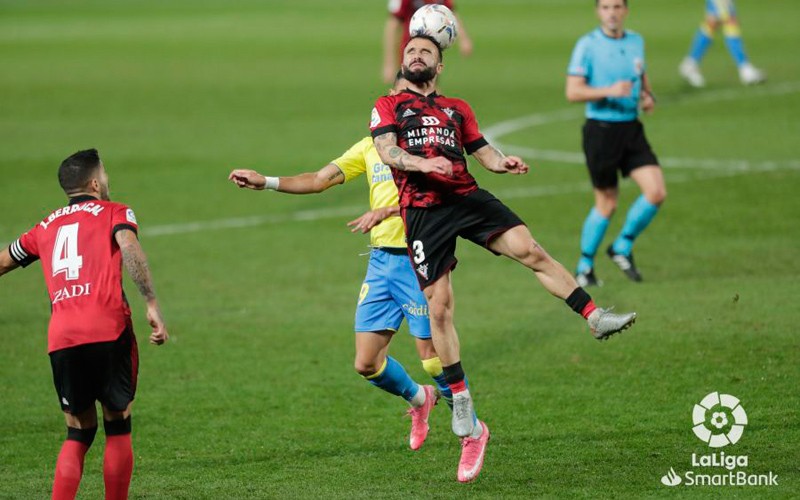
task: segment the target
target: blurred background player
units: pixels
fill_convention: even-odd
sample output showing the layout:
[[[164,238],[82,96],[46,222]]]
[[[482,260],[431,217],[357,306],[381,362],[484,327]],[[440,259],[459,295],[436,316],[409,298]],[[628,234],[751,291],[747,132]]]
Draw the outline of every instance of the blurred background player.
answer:
[[[58,174],[59,182],[69,199],[69,205],[55,211],[0,253],[0,276],[20,266],[25,267],[40,259],[51,303],[51,317],[48,330],[48,348],[56,391],[66,420],[67,435],[57,460],[52,499],[71,499],[75,497],[81,480],[85,455],[92,443],[98,426],[95,401],[102,403],[106,442],[103,467],[106,499],[127,499],[134,461],[131,440],[131,407],[136,391],[138,368],[138,351],[128,305],[122,289],[122,262],[146,301],[148,321],[153,329],[149,339],[152,344],[161,345],[169,338],[155,294],[146,258],[137,238],[138,225],[133,211],[125,205],[109,201],[108,177],[96,149],[77,152],[62,162]]]
[[[455,14],[454,0],[389,0],[388,6],[389,14],[384,27],[383,52],[383,79],[386,84],[391,83],[394,79],[402,59],[402,51],[410,39],[409,26],[413,14],[421,7],[428,4],[441,4],[453,11],[456,17],[458,28],[458,42],[460,53],[464,56],[472,55],[473,45],[461,17]]]
[[[433,387],[416,383],[408,374],[402,364],[388,354],[389,344],[405,318],[415,342],[424,370],[433,378],[441,395],[452,405],[451,392],[444,378],[442,364],[435,351],[431,338],[428,308],[424,294],[420,291],[407,254],[403,223],[399,216],[398,193],[389,168],[381,160],[376,151],[371,137],[365,137],[341,156],[318,171],[287,177],[266,177],[252,170],[234,170],[229,177],[238,186],[257,190],[269,189],[292,194],[312,194],[321,192],[365,174],[369,189],[371,210],[348,224],[354,232],[371,233],[370,244],[372,248],[366,276],[359,295],[355,319],[356,343],[355,370],[373,385],[404,399],[411,405],[412,426],[409,443],[413,450],[420,449],[429,431],[428,417],[438,397]],[[407,82],[398,77],[394,88],[403,88]]]
[[[604,339],[630,326],[636,318],[635,313],[617,315],[596,307],[588,294],[578,286],[572,276],[535,241],[521,219],[490,193],[479,188],[473,176],[468,172],[465,152],[472,155],[489,171],[500,174],[526,174],[529,168],[519,157],[506,156],[487,142],[479,130],[476,117],[465,101],[440,95],[436,92],[437,80],[443,69],[441,48],[431,37],[415,35],[405,47],[402,72],[409,85],[402,92],[379,98],[372,111],[370,128],[376,148],[383,162],[390,166],[398,190],[409,256],[428,303],[434,344],[444,366],[444,375],[453,395],[452,431],[461,439],[462,450],[457,472],[458,481],[465,482],[474,480],[482,469],[489,433],[489,427],[477,417],[461,363],[459,340],[454,324],[454,298],[450,275],[457,263],[455,252],[458,237],[470,240],[492,252],[515,260],[534,272],[542,285],[552,294],[565,300],[572,309],[586,319],[595,338]]]
[[[741,82],[745,85],[755,85],[765,81],[766,77],[763,71],[753,66],[746,55],[741,35],[741,31],[733,0],[706,0],[706,10],[705,19],[695,35],[689,53],[680,64],[679,73],[692,87],[705,87],[705,79],[700,71],[700,64],[712,42],[717,30],[721,25],[727,48],[737,66]]]
[[[596,10],[601,26],[583,37],[576,44],[569,64],[566,85],[566,97],[571,102],[586,102],[586,122],[583,128],[583,147],[594,191],[595,203],[584,223],[581,238],[581,255],[576,272],[576,279],[581,286],[599,285],[594,270],[594,258],[617,206],[619,194],[617,169],[625,177],[630,176],[643,192],[630,207],[621,233],[607,249],[607,254],[629,279],[640,282],[642,278],[634,263],[632,249],[634,241],[652,221],[666,197],[666,189],[662,171],[645,135],[642,123],[638,120],[639,108],[648,113],[654,111],[655,101],[645,69],[644,40],[639,34],[624,29],[624,23],[628,13],[627,0],[596,0]]]

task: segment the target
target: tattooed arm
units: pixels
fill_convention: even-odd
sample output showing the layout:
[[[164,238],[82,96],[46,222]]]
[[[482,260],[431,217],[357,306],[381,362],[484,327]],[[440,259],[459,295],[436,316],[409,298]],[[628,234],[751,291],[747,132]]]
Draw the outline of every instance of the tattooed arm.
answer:
[[[528,172],[529,167],[521,158],[514,156],[506,156],[496,148],[490,144],[486,144],[472,154],[479,162],[483,166],[490,171],[501,174],[505,173],[524,174]]]
[[[152,344],[161,345],[169,338],[156,297],[146,257],[134,232],[127,229],[121,229],[114,234],[121,251],[124,265],[128,273],[147,303],[147,319],[153,330],[149,339]]]
[[[345,178],[343,173],[336,164],[331,163],[316,172],[309,172],[289,177],[279,177],[277,191],[293,194],[306,194],[319,193],[344,182]],[[258,190],[263,190],[266,186],[266,177],[253,170],[237,169],[230,172],[229,179],[240,187]]]
[[[397,145],[397,135],[393,132],[389,132],[376,137],[372,139],[379,155],[384,163],[398,170],[407,171],[414,171],[426,173],[436,173],[448,176],[452,176],[452,162],[443,157],[425,158],[419,156],[411,155]]]

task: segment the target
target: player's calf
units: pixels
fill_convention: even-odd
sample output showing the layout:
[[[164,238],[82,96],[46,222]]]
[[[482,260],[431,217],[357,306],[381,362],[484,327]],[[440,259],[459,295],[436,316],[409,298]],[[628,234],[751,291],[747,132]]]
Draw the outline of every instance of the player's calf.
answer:
[[[131,430],[131,418],[129,417],[120,420],[104,421],[104,427],[106,435],[106,442],[103,471],[106,494],[106,499],[114,500],[127,498],[132,474],[134,460],[132,451]]]

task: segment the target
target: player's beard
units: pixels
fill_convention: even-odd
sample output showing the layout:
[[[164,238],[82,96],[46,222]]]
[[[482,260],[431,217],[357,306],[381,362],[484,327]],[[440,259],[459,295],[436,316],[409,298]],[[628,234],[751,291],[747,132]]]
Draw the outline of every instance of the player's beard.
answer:
[[[109,189],[107,185],[101,185],[99,195],[101,200],[106,201],[110,201]]]
[[[410,82],[416,85],[423,85],[433,80],[436,74],[434,67],[426,67],[420,70],[412,70],[407,66],[403,66],[402,71],[403,77]]]

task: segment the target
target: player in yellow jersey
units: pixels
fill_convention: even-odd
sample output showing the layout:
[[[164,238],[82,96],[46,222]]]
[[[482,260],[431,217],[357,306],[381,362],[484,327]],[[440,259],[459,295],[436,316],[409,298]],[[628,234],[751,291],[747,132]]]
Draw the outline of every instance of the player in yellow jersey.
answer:
[[[236,169],[231,172],[229,179],[240,187],[258,190],[268,189],[291,194],[306,194],[319,193],[365,174],[370,192],[370,211],[348,223],[354,232],[370,232],[372,248],[367,273],[359,294],[355,320],[356,341],[355,370],[372,384],[407,401],[412,406],[409,410],[412,420],[410,446],[414,451],[421,447],[429,431],[428,417],[440,394],[450,403],[452,394],[444,378],[442,366],[433,346],[425,296],[419,288],[407,251],[404,226],[399,214],[398,193],[389,167],[382,162],[375,148],[371,137],[365,137],[341,156],[316,172],[309,172],[289,177],[267,177],[253,170]],[[435,381],[439,393],[430,385],[421,385],[412,380],[402,365],[388,354],[389,343],[405,318],[408,323],[411,335],[415,337],[416,346],[424,369]],[[407,82],[400,77],[395,83],[395,89],[404,88]]]

